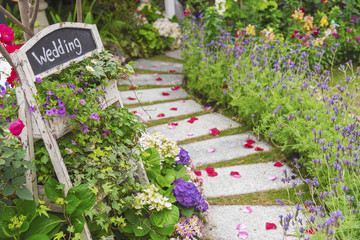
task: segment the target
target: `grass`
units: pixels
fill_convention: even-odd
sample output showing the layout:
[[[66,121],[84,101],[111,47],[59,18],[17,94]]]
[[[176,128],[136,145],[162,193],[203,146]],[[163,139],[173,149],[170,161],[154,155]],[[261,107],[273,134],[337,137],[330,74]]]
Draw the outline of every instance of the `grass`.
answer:
[[[183,63],[183,60],[179,59],[176,59],[168,56],[164,54],[162,55],[160,55],[154,56],[150,58],[148,58],[148,60],[159,61],[169,62],[178,63]]]
[[[291,188],[287,190],[288,189],[278,189],[272,190],[253,193],[238,195],[222,197],[214,198],[206,198],[210,205],[261,205],[266,206],[277,205],[276,200],[281,199],[286,205],[300,202],[297,195],[300,189],[303,192],[302,199],[312,199],[311,195],[306,184],[295,187],[295,189]]]
[[[203,170],[209,167],[218,168],[232,166],[250,164],[258,163],[262,163],[274,161],[283,161],[285,160],[285,156],[283,154],[280,149],[273,149],[272,151],[264,152],[260,152],[243,157],[231,160],[219,162],[217,163],[209,164],[197,167],[197,170]]]

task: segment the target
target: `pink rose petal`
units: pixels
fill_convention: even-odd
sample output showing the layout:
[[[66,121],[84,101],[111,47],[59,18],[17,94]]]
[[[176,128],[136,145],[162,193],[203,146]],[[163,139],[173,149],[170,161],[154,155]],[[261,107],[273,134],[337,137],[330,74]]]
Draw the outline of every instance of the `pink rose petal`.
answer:
[[[252,213],[252,208],[249,206],[245,207],[246,208],[242,211],[245,213]]]
[[[277,179],[277,176],[268,176],[268,179],[271,181],[273,181]]]
[[[201,171],[194,171],[194,174],[197,176],[202,176],[202,175]]]
[[[244,224],[238,224],[236,227],[237,230],[242,230],[246,229],[246,225]]]
[[[137,68],[142,69],[144,68],[144,66],[140,66]]]
[[[180,87],[181,86],[177,86],[170,88],[174,91],[178,90]]]
[[[135,73],[134,76],[139,76],[139,74]]]
[[[200,120],[198,118],[194,117],[193,117],[191,119],[186,122],[188,122],[192,124],[193,123],[197,120]]]
[[[169,72],[173,73],[177,71],[175,70],[169,70]]]
[[[168,125],[168,128],[171,129],[176,129],[176,126],[172,125]]]
[[[127,98],[130,100],[136,100],[136,98],[130,97]]]
[[[239,174],[240,175],[233,175],[234,178],[241,178],[243,177]]]
[[[209,132],[214,136],[218,135],[220,133],[218,129],[216,128],[212,128],[214,129],[210,129]]]
[[[159,74],[158,73],[154,73],[153,76],[158,76]]]
[[[256,146],[255,151],[263,151],[265,149],[258,147],[257,148]]]
[[[247,142],[248,144],[252,144],[256,142],[255,141],[250,139],[248,139]]]
[[[244,240],[248,238],[248,233],[244,231],[240,231],[238,234],[238,236],[239,238]]]
[[[211,153],[215,152],[215,148],[211,148],[207,149],[207,152]]]
[[[204,108],[205,110],[209,110],[213,107],[209,106]]]
[[[159,82],[157,83],[155,84],[157,85],[161,85],[163,84]]]
[[[161,113],[156,116],[158,117],[164,117],[166,115],[162,113]]]
[[[172,108],[169,110],[176,111],[177,111],[177,108]]]
[[[272,223],[266,222],[266,230],[277,229],[277,228],[276,224]]]
[[[181,100],[178,102],[182,103],[185,103],[185,100]]]
[[[169,96],[169,93],[165,92],[163,92],[162,95],[165,96]]]
[[[208,167],[207,169],[206,167],[206,172],[209,173],[210,172],[214,172],[215,171],[214,168]]]
[[[210,177],[214,177],[218,175],[218,173],[216,172],[208,172],[208,176]]]
[[[178,123],[171,123],[171,125],[176,126],[178,126]]]
[[[158,66],[156,65],[152,65],[153,68],[156,68]]]
[[[279,162],[277,162],[273,165],[276,167],[282,167],[284,165],[282,163],[278,161]]]
[[[132,86],[128,89],[131,90],[135,90],[137,88],[134,86]]]
[[[187,136],[193,136],[195,134],[193,133],[188,133]]]
[[[156,78],[156,81],[162,81],[162,79],[163,78],[160,77]]]

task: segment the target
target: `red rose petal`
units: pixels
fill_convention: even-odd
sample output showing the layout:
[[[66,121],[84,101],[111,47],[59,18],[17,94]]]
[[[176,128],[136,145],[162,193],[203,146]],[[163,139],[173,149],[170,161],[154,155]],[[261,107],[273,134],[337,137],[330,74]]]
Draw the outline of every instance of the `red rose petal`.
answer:
[[[160,77],[156,78],[156,81],[162,81],[162,79],[163,78]]]
[[[210,177],[214,177],[218,175],[218,173],[216,172],[208,172],[208,176]]]
[[[248,144],[252,144],[256,142],[255,141],[250,139],[248,139],[247,142]]]
[[[313,235],[318,231],[317,228],[314,228],[310,227],[310,229],[305,231],[305,233],[307,233]]]
[[[219,130],[216,128],[212,128],[214,129],[210,129],[210,133],[211,132],[213,136],[215,136],[219,134]]]
[[[194,174],[197,176],[202,176],[202,175],[201,171],[194,171]]]
[[[176,126],[178,126],[178,123],[171,123],[171,125]]]
[[[173,72],[172,73],[177,71],[175,70],[169,70],[169,72]]]
[[[214,168],[206,168],[206,172],[209,173],[214,172]]]
[[[166,115],[162,113],[158,115],[156,116],[158,117],[164,117]]]
[[[273,223],[266,222],[266,230],[277,229],[277,226]]]
[[[171,88],[173,91],[174,89],[174,91],[179,89],[180,87],[181,86],[176,86]]]
[[[255,151],[263,151],[265,149],[259,148],[261,147],[257,147],[256,146]]]
[[[136,98],[130,97],[127,98],[130,100],[136,100]]]
[[[284,165],[282,163],[278,162],[277,162],[273,165],[276,167],[282,167]]]
[[[252,148],[254,147],[250,144],[248,143],[243,145],[245,146],[243,147],[248,148]]]
[[[172,108],[169,110],[177,111],[177,108]]]
[[[162,95],[164,96],[168,96],[170,94],[166,92],[163,92]]]
[[[191,119],[186,122],[188,122],[192,124],[193,123],[195,122],[193,121],[200,120],[198,118],[194,117],[191,118]]]
[[[137,88],[135,86],[131,86],[129,89],[129,90],[133,90]]]
[[[235,171],[231,171],[230,174],[231,176],[240,175],[239,172]]]

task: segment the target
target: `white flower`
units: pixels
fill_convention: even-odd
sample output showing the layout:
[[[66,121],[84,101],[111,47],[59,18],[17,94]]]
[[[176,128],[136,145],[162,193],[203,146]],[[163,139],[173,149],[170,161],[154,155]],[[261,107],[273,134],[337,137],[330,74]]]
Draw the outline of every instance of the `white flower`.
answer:
[[[224,15],[222,14],[226,11],[225,4],[226,0],[215,0],[215,8],[221,16],[222,15]]]
[[[93,72],[94,70],[94,68],[90,66],[86,66],[86,70],[90,72]]]

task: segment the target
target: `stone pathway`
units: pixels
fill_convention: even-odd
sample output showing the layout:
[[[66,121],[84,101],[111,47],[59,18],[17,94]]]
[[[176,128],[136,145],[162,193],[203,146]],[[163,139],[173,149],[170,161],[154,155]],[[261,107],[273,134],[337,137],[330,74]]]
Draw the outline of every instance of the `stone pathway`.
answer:
[[[158,124],[147,129],[148,133],[161,132],[176,141],[188,140],[206,135],[209,139],[182,145],[189,153],[195,165],[199,166],[232,160],[258,153],[259,149],[264,152],[272,150],[272,146],[248,132],[224,136],[216,134],[216,129],[220,132],[240,127],[240,124],[219,113],[213,113],[207,107],[206,109],[194,101],[189,99],[189,95],[180,87],[184,78],[184,74],[157,74],[156,71],[181,73],[182,64],[175,63],[145,60],[141,59],[135,64],[135,68],[153,70],[155,74],[137,74],[131,81],[120,81],[120,84],[125,85],[150,86],[145,90],[134,90],[121,92],[122,100],[129,110],[140,116],[145,121],[164,119],[168,120],[166,124]],[[209,212],[209,221],[207,227],[206,239],[219,240],[246,239],[238,236],[238,232],[247,232],[249,240],[272,240],[287,239],[282,237],[282,228],[279,222],[279,215],[286,215],[292,212],[290,207],[268,206],[212,205]],[[245,194],[284,188],[287,186],[281,182],[283,170],[287,169],[289,176],[294,175],[296,184],[303,184],[295,175],[291,173],[291,169],[286,165],[279,167],[274,166],[275,162],[256,163],[215,168],[216,176],[210,177],[205,170],[200,171],[203,181],[205,197],[213,198]],[[181,51],[173,51],[166,54],[171,57],[181,59]],[[276,224],[278,229],[266,230],[266,222]],[[138,104],[137,98],[143,103],[152,103],[141,107],[130,107],[134,104]],[[236,230],[237,224],[245,224],[246,228],[242,230]],[[248,140],[253,140],[252,148],[244,147]],[[229,173],[238,172],[240,176],[234,177]],[[176,121],[172,118],[183,116],[182,120]],[[184,117],[189,114],[194,117]],[[247,211],[250,206],[251,212]]]

